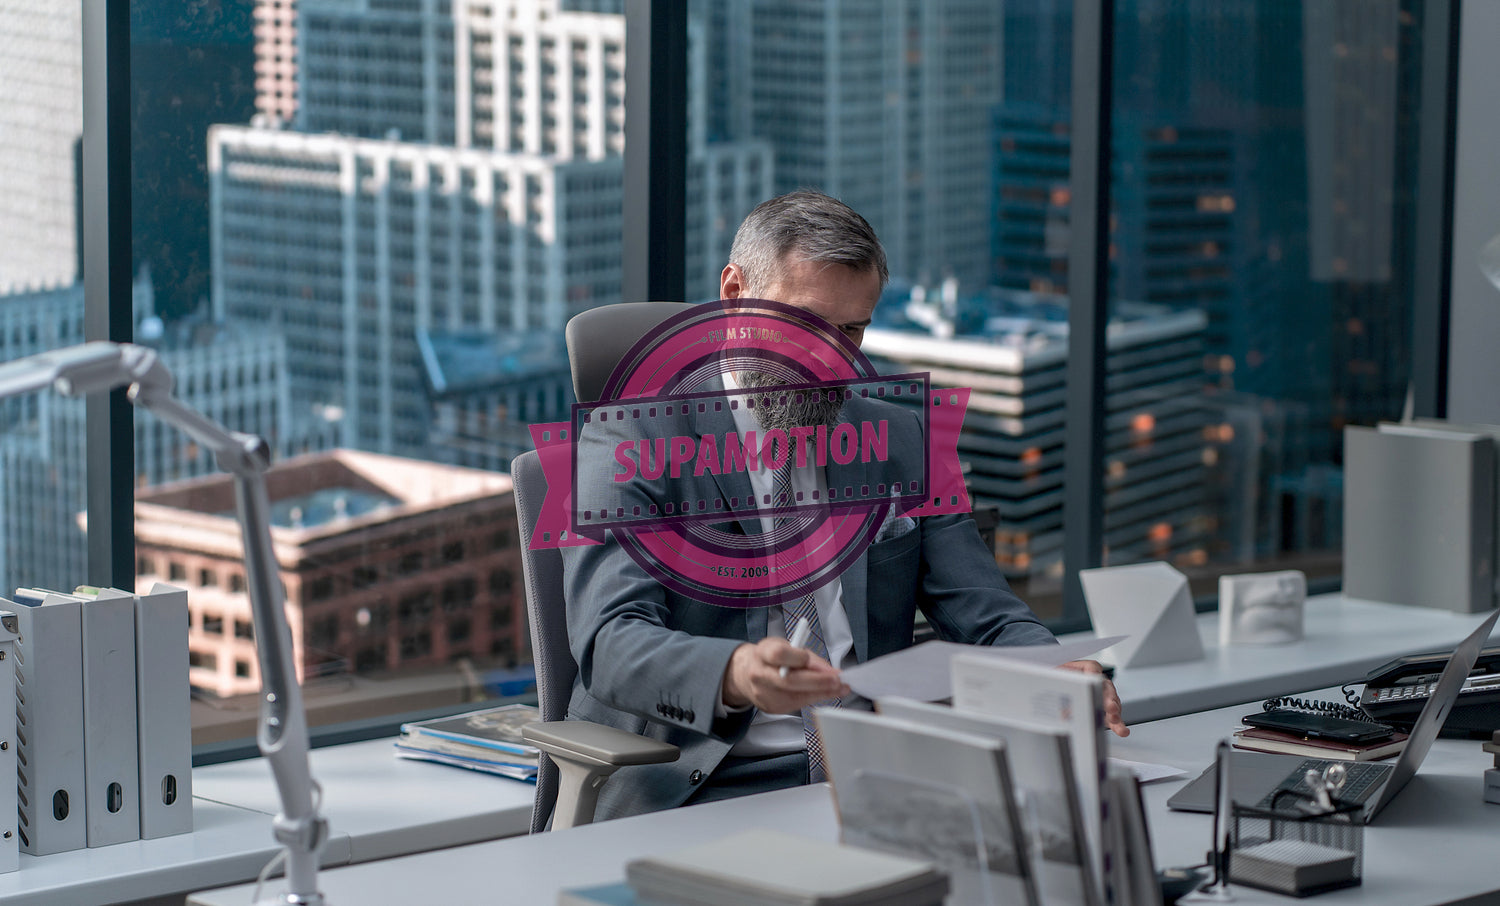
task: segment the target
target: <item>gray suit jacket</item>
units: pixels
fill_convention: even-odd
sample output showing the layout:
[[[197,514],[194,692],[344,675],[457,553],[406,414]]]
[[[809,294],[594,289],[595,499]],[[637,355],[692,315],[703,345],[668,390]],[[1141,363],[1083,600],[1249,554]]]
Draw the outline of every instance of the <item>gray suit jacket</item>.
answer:
[[[682,750],[675,763],[622,768],[601,792],[596,815],[600,820],[677,806],[687,799],[748,729],[753,710],[714,719],[723,676],[733,650],[767,635],[766,608],[736,609],[701,603],[663,587],[635,562],[611,537],[602,545],[562,549],[570,644],[579,669],[569,706],[569,717],[599,722],[673,743]],[[1056,640],[1010,589],[967,514],[917,518],[915,529],[872,545],[840,578],[857,660],[861,662],[910,646],[918,606],[943,639],[982,645],[1047,643]],[[920,463],[924,441],[916,414],[888,403],[856,398],[845,404],[845,421],[887,419],[890,431],[890,462],[827,467],[830,486],[903,480],[898,464]],[[580,435],[577,495],[584,500],[615,494],[617,499],[659,501],[660,492],[644,482],[614,483],[613,444],[632,429],[622,426]],[[732,414],[710,410],[652,424],[653,433],[693,436],[734,431]],[[743,472],[692,479],[684,471],[683,480],[692,496],[750,497],[750,482]],[[759,520],[742,516],[716,527],[748,534],[760,531]]]

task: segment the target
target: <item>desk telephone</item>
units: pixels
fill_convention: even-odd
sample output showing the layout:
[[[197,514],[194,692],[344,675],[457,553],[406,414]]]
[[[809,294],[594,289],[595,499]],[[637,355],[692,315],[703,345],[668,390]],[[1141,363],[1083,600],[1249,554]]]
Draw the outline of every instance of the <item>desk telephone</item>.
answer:
[[[1357,699],[1347,685],[1343,690],[1350,706],[1325,702],[1294,699],[1271,699],[1266,702],[1266,709],[1286,708],[1311,711],[1342,717],[1376,721],[1408,732],[1433,691],[1452,652],[1414,655],[1397,658],[1371,671],[1364,681],[1364,689]],[[1488,738],[1500,725],[1500,647],[1491,647],[1481,652],[1443,726],[1442,736]]]

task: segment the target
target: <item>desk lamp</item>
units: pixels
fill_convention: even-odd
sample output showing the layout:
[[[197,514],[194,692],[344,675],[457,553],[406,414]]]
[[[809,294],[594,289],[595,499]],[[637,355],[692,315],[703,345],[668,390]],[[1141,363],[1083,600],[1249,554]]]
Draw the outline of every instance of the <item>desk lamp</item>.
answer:
[[[285,618],[283,590],[277,571],[270,537],[269,500],[264,474],[270,465],[271,451],[263,438],[226,429],[172,397],[172,377],[153,349],[132,344],[94,342],[31,356],[0,366],[0,400],[51,386],[65,396],[78,397],[128,386],[128,398],[213,451],[220,467],[235,477],[237,517],[241,528],[262,688],[257,743],[272,770],[283,810],[272,820],[275,839],[285,847],[287,893],[261,902],[292,906],[322,906],[324,899],[316,887],[317,856],[328,837],[327,821],[318,812],[319,789],[309,770],[306,718],[293,662],[290,629]]]

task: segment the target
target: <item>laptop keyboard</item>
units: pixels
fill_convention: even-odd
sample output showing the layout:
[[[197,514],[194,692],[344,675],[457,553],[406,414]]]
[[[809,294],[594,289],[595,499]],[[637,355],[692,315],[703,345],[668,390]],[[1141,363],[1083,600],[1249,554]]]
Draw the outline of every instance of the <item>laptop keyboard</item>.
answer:
[[[1347,770],[1344,784],[1335,794],[1336,798],[1345,802],[1364,803],[1369,797],[1373,788],[1381,782],[1390,772],[1390,765],[1367,762],[1336,762],[1324,759],[1306,759],[1287,775],[1276,788],[1271,791],[1255,805],[1261,809],[1271,809],[1273,800],[1281,791],[1295,791],[1306,794],[1312,791],[1306,783],[1305,776],[1308,770],[1320,771],[1330,764],[1343,763]]]

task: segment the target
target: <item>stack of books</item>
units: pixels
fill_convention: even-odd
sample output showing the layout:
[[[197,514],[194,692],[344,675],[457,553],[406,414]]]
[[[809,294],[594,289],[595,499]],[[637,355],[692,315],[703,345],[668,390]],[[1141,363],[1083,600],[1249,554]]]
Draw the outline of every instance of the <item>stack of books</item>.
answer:
[[[1269,729],[1249,727],[1234,732],[1233,746],[1246,750],[1336,760],[1361,762],[1381,759],[1397,754],[1404,748],[1409,735],[1399,732],[1394,733],[1388,738],[1365,744],[1358,744],[1322,739],[1313,739]]]
[[[520,730],[524,725],[542,720],[538,709],[532,706],[513,704],[458,715],[403,724],[395,746],[396,757],[433,762],[535,782],[539,750],[523,741]]]

